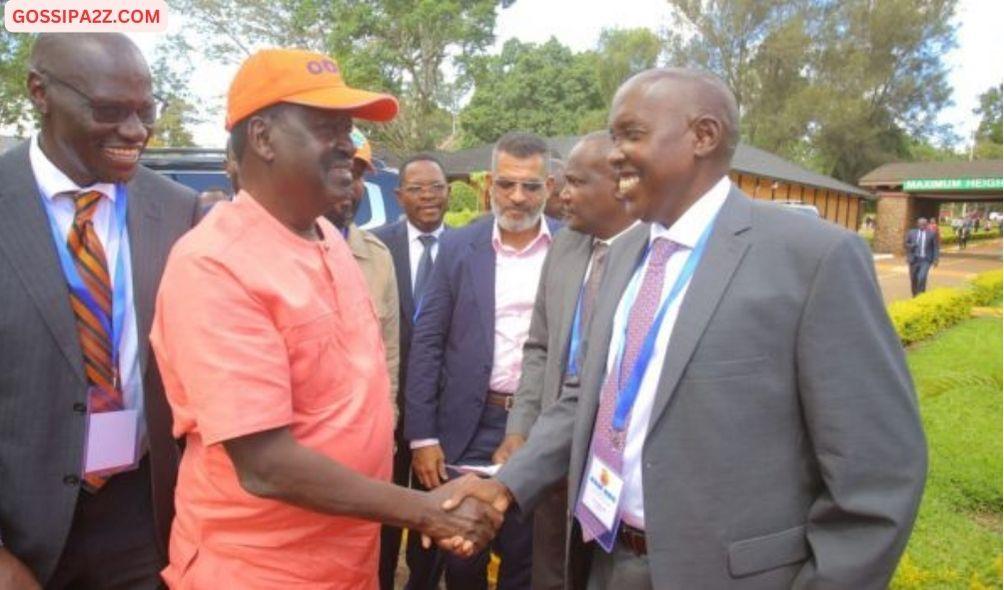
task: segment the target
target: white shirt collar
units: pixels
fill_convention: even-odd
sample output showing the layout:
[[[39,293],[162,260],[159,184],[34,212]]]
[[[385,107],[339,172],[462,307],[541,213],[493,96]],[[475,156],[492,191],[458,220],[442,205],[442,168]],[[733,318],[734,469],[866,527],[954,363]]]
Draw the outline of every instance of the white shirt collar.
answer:
[[[438,239],[444,230],[444,224],[442,223],[436,229],[431,232],[423,232],[413,225],[410,221],[406,221],[407,234],[409,243],[418,241],[419,237],[423,235],[430,234],[434,236]]]
[[[657,238],[661,237],[691,249],[695,247],[706,227],[715,217],[729,195],[732,180],[726,175],[694,203],[671,227],[667,228],[658,222],[651,224],[650,243]]]
[[[116,192],[114,184],[108,183],[96,183],[88,187],[81,187],[74,182],[47,157],[42,150],[39,143],[39,135],[37,132],[31,140],[29,148],[29,160],[37,183],[44,197],[51,200],[57,195],[68,192],[77,193],[84,190],[95,190],[101,192],[114,202]]]
[[[551,234],[546,217],[541,213],[539,220],[539,231],[536,237],[524,248],[516,253],[519,254],[527,251],[536,245],[540,240],[544,239],[549,242],[551,238]],[[504,247],[513,250],[515,250],[503,244],[500,230],[497,219],[493,222],[492,239],[492,246],[497,252]]]
[[[603,243],[608,246],[610,246],[618,239],[623,236],[634,228],[642,222],[639,220],[635,220],[634,222],[620,232],[613,236],[607,239],[600,239],[594,237],[594,243]]]

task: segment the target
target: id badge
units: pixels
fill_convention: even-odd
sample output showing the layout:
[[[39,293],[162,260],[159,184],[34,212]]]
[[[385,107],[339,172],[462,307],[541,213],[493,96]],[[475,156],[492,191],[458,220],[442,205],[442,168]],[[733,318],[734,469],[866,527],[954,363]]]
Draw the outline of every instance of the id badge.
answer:
[[[130,470],[136,467],[138,462],[138,432],[139,412],[135,408],[116,411],[88,414],[85,441],[85,457],[83,471],[84,475],[106,475]]]
[[[616,532],[620,524],[620,506],[624,482],[622,477],[605,462],[594,454],[589,463],[588,472],[582,496],[582,503],[586,508],[599,522],[603,528],[602,533],[596,536],[596,540],[608,553],[612,551],[616,536]]]

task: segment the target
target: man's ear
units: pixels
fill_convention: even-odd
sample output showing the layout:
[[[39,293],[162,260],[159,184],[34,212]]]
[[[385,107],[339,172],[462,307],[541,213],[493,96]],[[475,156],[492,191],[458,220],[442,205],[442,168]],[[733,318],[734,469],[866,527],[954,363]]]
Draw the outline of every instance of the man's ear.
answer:
[[[700,115],[692,124],[695,138],[694,151],[695,156],[703,158],[717,153],[724,140],[724,129],[722,123],[715,117],[708,115]]]
[[[37,111],[42,115],[48,114],[49,110],[49,101],[45,79],[41,73],[34,69],[29,71],[26,81],[26,86],[29,98]]]
[[[274,124],[270,118],[259,116],[254,116],[250,120],[247,126],[247,147],[251,150],[261,159],[266,162],[271,163],[275,158],[275,153],[271,143],[270,135]]]

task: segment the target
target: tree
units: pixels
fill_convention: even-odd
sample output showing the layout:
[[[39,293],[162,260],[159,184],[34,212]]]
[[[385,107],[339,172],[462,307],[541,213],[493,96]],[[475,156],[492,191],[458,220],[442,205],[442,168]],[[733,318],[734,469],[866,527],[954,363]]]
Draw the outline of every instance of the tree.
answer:
[[[268,3],[238,0],[168,0],[172,9],[187,16],[190,26],[185,33],[193,46],[197,43],[210,58],[236,62],[260,46],[302,47],[328,53],[336,57],[349,84],[396,94],[407,109],[408,120],[393,126],[372,128],[373,139],[392,149],[403,151],[433,148],[447,137],[450,125],[442,125],[444,113],[439,89],[443,87],[447,67],[463,77],[469,59],[493,43],[497,7],[507,8],[514,0],[279,0]]]
[[[29,58],[35,35],[20,33],[11,33],[0,27],[0,126],[13,128],[17,134],[23,134],[33,124],[33,110],[27,93],[26,84]]]
[[[569,135],[581,132],[581,121],[606,109],[595,73],[597,66],[596,52],[575,53],[553,38],[543,44],[523,43],[514,39],[507,41],[499,55],[479,57],[472,62],[472,73],[475,89],[470,101],[460,114],[464,145],[470,146],[494,141],[506,132],[514,130],[530,131],[545,136]]]
[[[1004,153],[1004,136],[1002,136],[1002,90],[1004,86],[999,85],[991,88],[979,96],[979,106],[972,111],[981,118],[975,134],[973,155],[977,158],[984,159],[1000,159]]]
[[[672,34],[669,40],[674,62],[700,66],[720,74],[739,99],[743,138],[750,143],[800,162],[821,172],[852,183],[880,163],[909,156],[911,138],[934,140],[950,138],[950,131],[937,125],[936,116],[950,100],[943,55],[954,45],[953,14],[956,0],[710,0],[669,0],[693,35]]]
[[[150,66],[155,96],[162,106],[154,132],[150,142],[151,147],[186,147],[195,145],[191,127],[203,121],[196,100],[188,88],[187,81],[191,76],[194,67],[190,60],[191,49],[183,45],[176,47],[171,44],[184,44],[181,38],[173,38],[166,44],[158,46],[154,60]]]
[[[659,36],[648,29],[638,28],[634,29],[605,29],[601,32],[597,49],[597,74],[600,91],[605,104],[610,104],[617,89],[630,76],[644,70],[655,67],[663,51],[663,43]]]

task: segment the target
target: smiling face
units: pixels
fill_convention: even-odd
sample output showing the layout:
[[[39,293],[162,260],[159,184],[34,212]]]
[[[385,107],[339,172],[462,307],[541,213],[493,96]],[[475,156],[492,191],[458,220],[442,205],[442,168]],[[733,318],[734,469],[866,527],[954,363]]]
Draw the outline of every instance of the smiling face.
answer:
[[[351,139],[352,118],[343,111],[332,111],[294,105],[283,105],[276,115],[270,118],[269,139],[274,157],[270,167],[276,183],[283,191],[295,209],[305,215],[317,216],[352,202],[354,144]]]
[[[419,230],[426,233],[434,231],[442,224],[447,208],[450,191],[450,187],[441,168],[434,161],[424,160],[415,160],[406,166],[400,179],[400,186],[396,191],[397,198],[409,222]]]
[[[665,217],[687,193],[693,179],[696,162],[694,149],[695,141],[689,118],[681,104],[682,89],[672,82],[650,84],[643,81],[625,84],[615,97],[610,115],[610,131],[614,146],[608,158],[619,178],[619,190],[631,215],[645,221],[656,221]]]
[[[78,185],[85,186],[98,182],[127,182],[135,173],[139,158],[154,130],[150,115],[156,111],[149,71],[141,55],[134,47],[116,56],[109,50],[84,50],[86,58],[48,64],[44,71],[33,72],[29,77],[29,88],[33,100],[42,114],[42,148],[53,163]],[[122,113],[122,117],[108,116],[117,112]],[[122,118],[118,122],[108,119]]]

